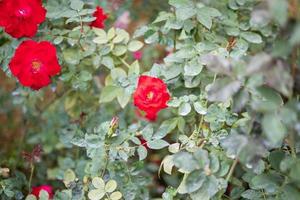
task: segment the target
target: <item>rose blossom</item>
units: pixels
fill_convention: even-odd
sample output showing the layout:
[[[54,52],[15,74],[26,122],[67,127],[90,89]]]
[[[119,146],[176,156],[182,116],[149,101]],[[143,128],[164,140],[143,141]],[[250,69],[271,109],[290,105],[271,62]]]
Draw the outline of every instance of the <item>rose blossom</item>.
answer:
[[[0,26],[4,28],[5,32],[16,38],[25,37],[33,37],[36,33],[38,29],[38,25],[42,23],[45,19],[47,10],[42,6],[41,0],[0,0]]]
[[[134,105],[140,109],[138,110],[144,111],[146,115],[145,116],[147,119],[152,121],[155,120],[159,111],[167,107],[167,102],[169,101],[170,97],[169,93],[168,93],[166,84],[160,79],[159,78],[143,75],[139,77],[137,89],[135,91],[133,95],[134,101]]]
[[[97,5],[96,10],[93,15],[93,16],[97,18],[89,25],[92,27],[100,28],[101,29],[105,27],[104,22],[108,17],[104,12],[102,7],[98,6]]]
[[[31,40],[27,40],[22,42],[16,50],[14,55],[9,64],[9,67],[12,73],[19,81],[23,86],[33,88],[31,89],[37,90],[50,84],[51,82],[51,77],[60,73],[61,69],[57,59],[55,46],[49,42],[45,41],[39,42],[39,43]]]

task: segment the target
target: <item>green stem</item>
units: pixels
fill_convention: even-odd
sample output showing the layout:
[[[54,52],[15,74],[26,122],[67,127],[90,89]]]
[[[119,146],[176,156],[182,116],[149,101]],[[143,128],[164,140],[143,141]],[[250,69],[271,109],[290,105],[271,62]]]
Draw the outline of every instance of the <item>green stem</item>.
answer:
[[[238,161],[237,157],[232,164],[229,172],[227,175],[226,179],[227,183],[230,179],[234,171],[236,166],[237,166]]]
[[[295,158],[297,157],[295,149],[294,136],[293,132],[292,134],[291,132],[289,135],[288,141],[291,151],[292,157]]]
[[[101,174],[102,179],[104,175],[107,167],[108,165],[109,160],[107,151],[108,151],[107,147],[105,145],[105,163],[104,168]]]
[[[177,188],[176,191],[176,195],[178,193],[178,189],[182,186],[180,185],[183,185],[188,175],[188,173],[185,173],[182,180],[180,184]]]
[[[31,191],[31,187],[34,170],[34,168],[35,168],[33,163],[30,164],[31,171],[29,180],[28,184],[28,188],[29,194]]]
[[[130,66],[124,59],[120,58],[119,59],[126,67],[130,68]]]

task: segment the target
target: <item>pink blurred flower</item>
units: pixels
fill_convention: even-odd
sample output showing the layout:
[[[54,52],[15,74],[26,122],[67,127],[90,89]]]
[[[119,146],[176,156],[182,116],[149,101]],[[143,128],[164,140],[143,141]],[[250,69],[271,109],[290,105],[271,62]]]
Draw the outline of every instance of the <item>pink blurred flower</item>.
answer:
[[[130,13],[127,11],[125,11],[122,15],[118,17],[114,25],[114,27],[123,29],[127,29],[128,26],[131,20],[130,17]]]
[[[49,199],[52,199],[54,195],[53,193],[53,189],[52,186],[46,185],[42,185],[40,186],[32,187],[32,192],[30,193],[38,198],[39,198],[39,195],[42,190],[46,191],[49,195]]]
[[[141,60],[143,55],[142,51],[137,51],[133,53],[133,56],[135,60]]]

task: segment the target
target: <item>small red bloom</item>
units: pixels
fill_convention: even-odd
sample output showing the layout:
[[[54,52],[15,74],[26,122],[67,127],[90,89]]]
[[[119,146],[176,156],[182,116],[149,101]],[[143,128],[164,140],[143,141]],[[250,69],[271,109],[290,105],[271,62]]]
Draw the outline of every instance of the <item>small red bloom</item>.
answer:
[[[170,97],[169,93],[168,93],[166,84],[161,80],[161,79],[149,76],[143,75],[139,77],[138,84],[137,88],[133,95],[134,101],[134,105],[146,113],[145,117],[149,120],[153,121],[154,120],[155,120],[159,111],[167,107],[167,102],[169,101]]]
[[[53,189],[52,186],[46,185],[40,185],[42,186],[32,187],[32,192],[30,193],[38,198],[39,198],[39,195],[41,191],[42,190],[46,191],[49,195],[49,199],[52,199],[54,195],[53,193]]]
[[[89,25],[92,27],[100,28],[101,29],[105,27],[104,22],[108,17],[104,12],[102,8],[99,5],[98,7],[97,5],[96,10],[93,15],[95,18],[96,16],[96,20],[95,20]]]
[[[31,89],[37,90],[50,84],[51,82],[51,77],[60,73],[61,69],[57,59],[55,46],[49,42],[45,41],[39,42],[40,43],[30,40],[21,43],[16,50],[14,55],[9,64],[9,67],[13,75],[18,78],[19,81],[23,86],[33,88]]]
[[[135,60],[141,60],[143,55],[142,51],[137,51],[133,53],[133,56]]]
[[[0,0],[0,26],[4,28],[5,32],[16,38],[25,37],[32,37],[37,33],[38,25],[42,23],[45,19],[47,10],[42,6],[41,0]]]

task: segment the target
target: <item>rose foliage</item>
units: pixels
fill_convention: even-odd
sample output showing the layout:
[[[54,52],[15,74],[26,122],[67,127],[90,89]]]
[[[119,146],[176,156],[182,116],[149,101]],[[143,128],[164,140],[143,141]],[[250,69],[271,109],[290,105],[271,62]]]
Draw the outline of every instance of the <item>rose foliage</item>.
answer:
[[[9,152],[0,150],[0,199],[36,199],[79,200],[83,199],[98,200],[102,199],[119,200],[159,199],[168,200],[186,199],[197,200],[222,199],[270,199],[300,200],[300,194],[300,44],[300,2],[295,0],[168,0],[168,8],[160,12],[152,11],[154,21],[139,26],[133,33],[113,26],[116,20],[134,1],[32,0],[1,0],[0,5],[0,65],[8,80],[17,81],[10,89],[0,88],[0,114],[13,113],[16,108],[23,119],[18,121],[21,134],[11,135],[14,140],[3,140],[0,144],[16,144]],[[138,17],[151,8],[148,3],[140,1],[144,9],[134,14]],[[152,0],[158,7],[164,2]],[[0,137],[6,129],[0,127]]]

